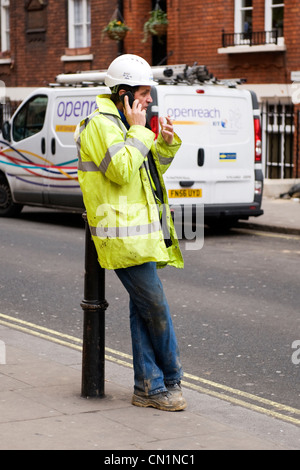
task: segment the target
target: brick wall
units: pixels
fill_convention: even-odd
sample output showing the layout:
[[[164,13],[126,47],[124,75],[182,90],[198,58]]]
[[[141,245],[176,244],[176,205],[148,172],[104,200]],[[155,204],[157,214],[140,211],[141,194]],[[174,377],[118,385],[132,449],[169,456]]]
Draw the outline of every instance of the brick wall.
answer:
[[[162,45],[149,38],[146,43],[142,42],[143,36],[143,25],[147,21],[149,12],[155,3],[153,0],[137,0],[123,1],[123,17],[131,30],[122,44],[102,36],[102,30],[111,19],[118,5],[118,0],[91,0],[92,22],[92,43],[90,48],[84,51],[76,51],[68,49],[68,0],[49,0],[46,9],[46,32],[34,35],[28,33],[27,28],[28,14],[25,9],[25,1],[10,0],[10,13],[11,47],[9,53],[0,55],[0,80],[4,81],[7,87],[39,87],[54,81],[57,74],[85,70],[106,69],[110,62],[121,53],[132,53],[143,56],[149,63],[155,58],[169,55],[168,64],[205,64],[211,73],[220,78],[246,78],[248,83],[256,84],[291,83],[291,71],[300,70],[299,38],[300,0],[291,0],[285,2],[284,23],[284,36],[286,52],[271,52],[228,54],[219,54],[218,49],[222,47],[222,31],[234,33],[234,0],[216,0],[212,2],[172,0],[166,0],[166,7],[169,21],[168,34]],[[265,31],[265,0],[253,0],[253,31]],[[77,52],[93,55],[93,61],[78,61],[73,54]],[[75,60],[64,61],[60,59],[66,54]],[[295,156],[297,137],[300,147],[300,136],[295,137]],[[11,59],[9,64],[5,63],[7,56]],[[155,44],[155,55],[152,49]]]
[[[190,2],[188,7],[184,2],[169,0],[169,5],[173,4],[171,20],[171,25],[168,38],[168,45],[171,50],[174,46],[176,53],[171,59],[178,63],[190,63],[196,62],[207,65],[210,71],[219,78],[234,78],[238,77],[247,78],[248,82],[255,83],[280,83],[285,81],[286,75],[286,60],[285,53],[277,52],[238,54],[218,54],[218,49],[222,47],[222,30],[228,33],[234,33],[234,0],[228,0],[203,3],[199,2]],[[264,0],[253,0],[253,31],[264,31]],[[288,34],[290,24],[286,24]],[[170,8],[168,12],[170,17]]]
[[[68,37],[67,12],[68,4],[67,0],[55,1],[49,1],[47,8],[47,30],[44,38],[35,38],[26,32],[26,13],[24,3],[17,0],[11,0],[10,16],[11,26],[11,48],[10,52],[11,64],[6,65],[0,64],[0,78],[8,87],[29,87],[42,86],[54,81],[57,74],[84,70],[104,68],[118,55],[118,43],[107,38],[102,39],[102,30],[109,21],[115,9],[115,5],[111,1],[105,0],[92,0],[92,45],[88,52],[94,55],[94,60],[85,62],[71,61],[63,62],[61,58],[68,48]],[[70,54],[70,50],[66,53]]]
[[[58,73],[92,69],[104,69],[120,52],[140,54],[151,63],[152,51],[152,40],[142,43],[143,33],[143,26],[154,3],[150,0],[131,0],[124,3],[123,15],[126,22],[132,29],[128,34],[122,46],[106,37],[102,38],[102,30],[112,17],[118,2],[114,0],[92,0],[92,44],[89,52],[94,55],[94,60],[83,62],[74,61],[62,62],[61,58],[68,47],[67,0],[49,1],[47,8],[47,29],[44,40],[32,41],[26,30],[26,13],[23,1],[11,0],[11,64],[6,65],[0,64],[0,78],[9,86],[40,86],[54,80]],[[234,31],[234,0],[217,0],[210,2],[166,0],[169,23],[166,53],[174,52],[168,63],[206,64],[213,74],[220,78],[244,77],[251,83],[290,83],[290,71],[300,69],[300,57],[298,52],[299,34],[300,5],[298,0],[290,0],[286,2],[284,27],[287,52],[274,52],[239,54],[218,54],[218,48],[222,47],[222,29],[229,33]],[[253,30],[264,31],[264,0],[253,0]]]

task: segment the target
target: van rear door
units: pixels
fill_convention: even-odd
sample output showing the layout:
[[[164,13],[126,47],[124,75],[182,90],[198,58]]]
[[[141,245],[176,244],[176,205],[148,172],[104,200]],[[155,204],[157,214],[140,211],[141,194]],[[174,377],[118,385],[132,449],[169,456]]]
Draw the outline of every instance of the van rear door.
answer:
[[[206,205],[244,203],[253,201],[254,191],[254,142],[253,117],[251,97],[250,92],[213,85],[184,85],[172,86],[162,85],[156,87],[159,115],[164,116],[169,115],[174,121],[174,129],[182,140],[182,145],[173,162],[165,175],[165,180],[171,205],[181,204],[188,205],[202,203]]]

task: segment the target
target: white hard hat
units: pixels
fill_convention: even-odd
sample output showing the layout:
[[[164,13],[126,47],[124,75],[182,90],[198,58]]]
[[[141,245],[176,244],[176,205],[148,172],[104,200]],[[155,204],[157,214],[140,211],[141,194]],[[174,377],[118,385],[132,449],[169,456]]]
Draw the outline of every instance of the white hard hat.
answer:
[[[124,84],[131,86],[153,86],[155,83],[153,79],[153,74],[150,65],[142,57],[131,54],[123,54],[115,59],[110,65],[105,76],[105,84],[111,88],[117,85]]]

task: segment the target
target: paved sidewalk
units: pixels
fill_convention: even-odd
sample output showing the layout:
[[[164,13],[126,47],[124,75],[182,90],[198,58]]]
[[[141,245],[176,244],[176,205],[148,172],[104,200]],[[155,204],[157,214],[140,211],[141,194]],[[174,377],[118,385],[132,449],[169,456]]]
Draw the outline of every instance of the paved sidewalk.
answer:
[[[133,370],[106,360],[105,383],[105,399],[81,399],[81,352],[0,324],[0,450],[104,450],[133,452],[138,450],[157,451],[185,451],[191,455],[200,450],[259,450],[295,450],[300,448],[300,427],[289,423],[190,389],[183,390],[189,407],[183,412],[172,413],[135,407],[131,405]],[[271,230],[300,235],[300,202],[292,200],[265,198],[263,203],[264,215],[241,223],[241,226],[264,230]],[[110,456],[114,454],[105,452]]]
[[[81,352],[4,326],[0,326],[0,337],[6,347],[6,364],[0,365],[0,450],[116,450],[124,450],[133,452],[137,450],[159,451],[163,450],[174,451],[186,450],[194,454],[201,449],[250,450],[263,449],[267,450],[300,449],[300,428],[295,425],[246,409],[189,389],[185,389],[185,395],[188,401],[188,407],[185,411],[173,413],[135,407],[130,404],[133,383],[132,370],[112,362],[106,361],[105,384],[105,399],[81,399]]]
[[[267,230],[275,232],[292,234],[296,235],[300,235],[300,203],[298,198],[292,199],[284,199],[272,197],[263,198],[262,208],[264,211],[264,215],[257,217],[250,217],[248,221],[240,221],[239,226],[246,226],[254,229]]]

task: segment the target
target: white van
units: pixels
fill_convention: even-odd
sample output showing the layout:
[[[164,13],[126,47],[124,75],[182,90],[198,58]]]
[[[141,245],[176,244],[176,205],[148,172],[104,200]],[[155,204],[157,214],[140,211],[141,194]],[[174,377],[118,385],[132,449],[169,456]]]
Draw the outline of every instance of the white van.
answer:
[[[170,204],[174,209],[203,207],[207,224],[231,225],[239,219],[245,219],[263,214],[261,207],[263,184],[261,155],[260,113],[254,92],[238,89],[232,84],[216,84],[214,80],[192,79],[185,74],[175,74],[175,78],[171,76],[178,66],[169,66],[175,68],[155,68],[154,77],[160,81],[152,90],[153,102],[148,111],[149,122],[155,132],[158,128],[158,117],[169,115],[174,121],[175,130],[181,138],[183,143],[172,164],[164,176]],[[96,96],[110,91],[104,86],[79,86],[88,79],[90,83],[100,82],[104,72],[57,76],[60,85],[37,89],[23,102],[10,121],[3,124],[0,158],[0,216],[16,216],[25,204],[82,211],[84,207],[77,179],[77,154],[73,134],[79,121],[96,109]]]
[[[108,89],[104,88],[80,88],[50,87],[37,89],[20,106],[12,117],[11,121],[3,124],[0,157],[0,216],[13,216],[19,213],[23,205],[34,205],[57,208],[83,210],[82,194],[77,179],[77,153],[74,138],[75,128],[79,121],[96,109],[95,97]]]

